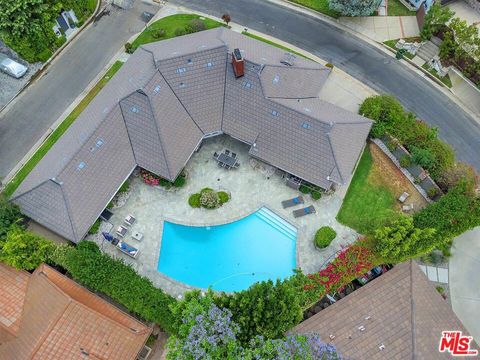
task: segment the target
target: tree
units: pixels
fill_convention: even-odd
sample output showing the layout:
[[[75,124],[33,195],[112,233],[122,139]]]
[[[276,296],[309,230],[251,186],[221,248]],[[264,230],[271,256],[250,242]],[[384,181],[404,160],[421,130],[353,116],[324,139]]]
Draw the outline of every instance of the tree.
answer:
[[[224,14],[223,14],[221,18],[226,24],[228,27],[228,25],[231,20],[231,16],[227,13],[226,13]]]
[[[466,188],[466,192],[473,195],[475,191],[478,186],[478,175],[475,169],[470,165],[462,162],[458,162],[448,169],[441,173],[438,179],[438,183],[441,188],[446,192],[458,185],[460,182],[465,181]]]
[[[368,16],[372,14],[379,6],[382,0],[329,0],[329,8],[338,12],[344,16]]]
[[[435,229],[431,228],[420,229],[414,227],[414,223],[412,218],[403,216],[390,225],[376,230],[374,234],[374,250],[377,255],[383,258],[385,262],[396,263],[428,253],[435,249],[437,245],[434,240]]]
[[[6,239],[1,248],[0,255],[0,260],[13,267],[26,270],[35,270],[42,262],[46,262],[55,247],[52,242],[30,232],[25,231],[19,227],[15,226],[7,233]]]
[[[457,17],[452,19],[448,26],[453,30],[454,35],[454,39],[457,44],[455,51],[455,58],[458,59],[462,58],[465,51],[469,54],[474,57],[480,57],[480,41],[478,28],[474,24],[468,25],[466,21],[461,19]]]
[[[359,112],[362,115],[375,121],[371,131],[373,137],[380,137],[384,135],[386,131],[388,131],[404,121],[406,115],[402,106],[393,96],[385,95],[380,95],[367,98],[360,107]]]
[[[442,6],[438,3],[434,3],[430,8],[425,16],[424,23],[423,27],[421,31],[421,36],[422,40],[429,40],[432,36],[454,16],[455,12],[446,6]]]
[[[427,169],[432,169],[435,165],[436,160],[433,154],[427,149],[423,149],[416,146],[412,146],[411,145],[410,150],[412,154],[412,158],[411,158],[414,163]]]
[[[241,330],[238,336],[241,342],[245,344],[255,336],[260,335],[266,338],[278,338],[283,336],[287,330],[299,323],[302,319],[302,310],[300,306],[300,300],[296,288],[290,282],[277,280],[275,284],[270,280],[268,281],[256,283],[246,290],[234,294],[230,296],[225,295],[215,300],[218,306],[229,309],[233,315],[233,320],[239,325]]]
[[[0,247],[6,237],[7,232],[10,230],[11,226],[21,220],[22,216],[20,210],[17,205],[8,202],[4,196],[0,193]]]

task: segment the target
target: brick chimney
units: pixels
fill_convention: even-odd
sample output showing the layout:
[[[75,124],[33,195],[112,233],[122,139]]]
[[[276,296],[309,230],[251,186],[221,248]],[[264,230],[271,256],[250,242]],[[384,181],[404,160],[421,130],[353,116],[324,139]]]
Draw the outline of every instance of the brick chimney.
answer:
[[[232,53],[232,64],[234,72],[236,78],[242,77],[244,74],[244,60],[242,57],[240,50],[237,47]]]

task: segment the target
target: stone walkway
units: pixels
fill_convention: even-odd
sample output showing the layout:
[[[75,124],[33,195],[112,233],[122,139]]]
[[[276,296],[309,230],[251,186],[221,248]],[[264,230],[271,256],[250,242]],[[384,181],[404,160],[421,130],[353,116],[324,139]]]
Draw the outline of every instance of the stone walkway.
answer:
[[[262,206],[266,206],[296,226],[298,230],[297,243],[297,265],[306,273],[317,271],[328,259],[340,249],[340,244],[345,245],[354,241],[357,235],[353,230],[338,223],[335,218],[340,207],[345,189],[341,188],[332,195],[324,195],[319,201],[313,201],[309,195],[304,196],[306,206],[313,204],[318,212],[296,220],[292,214],[292,209],[286,210],[281,207],[281,201],[295,197],[299,192],[287,187],[280,175],[269,176],[267,169],[255,169],[251,166],[248,154],[248,146],[226,136],[206,139],[200,151],[193,156],[186,166],[188,178],[185,188],[166,190],[160,187],[152,187],[145,185],[139,177],[133,177],[131,184],[131,194],[123,207],[114,209],[114,215],[111,220],[115,227],[121,224],[126,215],[132,214],[137,218],[137,222],[130,231],[139,231],[144,233],[144,239],[139,243],[128,235],[125,238],[128,243],[139,248],[138,258],[134,260],[116,250],[107,242],[101,242],[102,235],[90,236],[102,246],[104,251],[116,257],[121,257],[141,274],[150,278],[156,285],[176,296],[191,288],[164,276],[157,271],[164,220],[190,225],[209,226],[231,222],[249,215]],[[225,190],[231,193],[232,199],[218,210],[192,209],[188,204],[189,195],[198,191],[205,187],[209,187],[215,190]],[[238,154],[241,165],[239,169],[229,171],[218,167],[212,156],[215,151],[219,152],[225,147]],[[315,249],[312,240],[317,228],[328,225],[337,231],[337,237],[328,248],[321,251]]]

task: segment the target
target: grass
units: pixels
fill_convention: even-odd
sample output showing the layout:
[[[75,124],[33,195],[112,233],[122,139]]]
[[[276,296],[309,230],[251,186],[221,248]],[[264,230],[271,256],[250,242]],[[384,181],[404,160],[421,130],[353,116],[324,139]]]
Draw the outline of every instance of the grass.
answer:
[[[429,72],[430,74],[434,76],[438,79],[445,85],[449,88],[453,87],[452,86],[451,80],[448,74],[443,77],[440,77],[436,70],[433,69],[429,67],[427,63],[426,63],[422,65],[422,69],[423,68]]]
[[[151,24],[132,42],[132,51],[139,47],[141,45],[161,40],[163,40],[175,37],[175,31],[178,29],[185,29],[191,20],[201,18],[201,16],[193,14],[176,14],[161,19]],[[207,28],[205,29],[210,29],[222,26],[226,26],[222,23],[208,18],[201,19]],[[164,35],[160,38],[154,37],[155,32],[159,30],[164,30]]]
[[[387,13],[388,16],[415,16],[416,12],[415,11],[411,11],[406,7],[398,0],[388,0],[388,4]]]
[[[309,8],[334,18],[338,18],[340,17],[340,13],[329,8],[329,4],[328,0],[289,0],[292,2]]]
[[[395,39],[391,40],[388,40],[383,42],[383,43],[396,51],[398,50],[395,46],[399,39]],[[408,52],[407,51],[404,55],[404,57],[406,57],[411,60],[415,56]],[[417,40],[419,38],[405,38],[404,40],[408,42],[412,42]]]
[[[398,213],[394,210],[395,202],[395,197],[385,186],[374,184],[370,175],[374,167],[372,155],[368,146],[367,146],[361,158],[344,200],[341,208],[337,216],[337,220],[341,223],[348,226],[365,235],[371,234],[375,230],[396,217]]]
[[[9,183],[5,186],[4,193],[7,198],[11,196],[26,177],[65,132],[92,100],[113,76],[120,68],[124,63],[117,60],[107,72],[74,109],[52,133],[47,138],[36,152],[26,163]]]
[[[246,31],[243,31],[242,34],[255,39],[266,43],[286,51],[297,55],[309,60],[314,61],[316,60],[311,59],[304,55],[289,48],[269,40],[256,35],[254,35]]]

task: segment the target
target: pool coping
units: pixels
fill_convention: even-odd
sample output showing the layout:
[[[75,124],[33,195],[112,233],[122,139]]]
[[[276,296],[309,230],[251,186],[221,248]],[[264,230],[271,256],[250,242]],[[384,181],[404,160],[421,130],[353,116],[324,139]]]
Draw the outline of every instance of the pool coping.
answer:
[[[219,226],[229,224],[238,221],[251,215],[257,212],[262,208],[266,208],[287,223],[292,226],[297,230],[297,236],[295,240],[295,248],[296,266],[294,270],[302,270],[299,266],[300,261],[299,250],[299,234],[303,233],[303,226],[298,226],[271,208],[263,202],[258,208],[245,214],[228,219],[228,221],[224,221],[213,223],[202,224],[187,222],[179,222],[179,221],[163,215],[159,219],[161,223],[161,236],[156,247],[155,266],[154,271],[156,276],[159,276],[163,279],[170,282],[176,286],[178,286],[186,291],[191,290],[198,290],[203,292],[208,291],[209,288],[203,288],[187,284],[179,281],[159,271],[158,270],[158,262],[159,264],[161,246],[163,239],[163,230],[164,222],[166,221],[174,224],[187,226],[198,227]],[[212,289],[214,292],[230,294],[235,292],[230,292]],[[182,294],[177,297],[182,299]],[[269,280],[276,281],[272,279]]]

